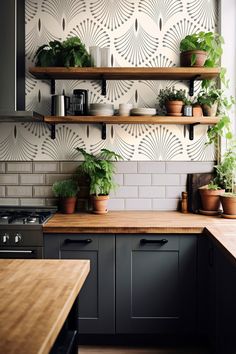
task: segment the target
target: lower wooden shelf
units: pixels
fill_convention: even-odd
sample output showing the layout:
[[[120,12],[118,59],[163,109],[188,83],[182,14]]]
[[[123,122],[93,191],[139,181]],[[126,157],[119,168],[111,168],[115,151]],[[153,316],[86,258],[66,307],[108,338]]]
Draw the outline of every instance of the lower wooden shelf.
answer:
[[[44,122],[52,124],[67,123],[73,123],[82,124],[86,123],[90,124],[94,123],[117,124],[178,124],[187,125],[194,124],[199,124],[214,125],[219,121],[219,117],[207,117],[203,116],[199,117],[189,117],[183,116],[179,117],[167,116],[44,116]]]

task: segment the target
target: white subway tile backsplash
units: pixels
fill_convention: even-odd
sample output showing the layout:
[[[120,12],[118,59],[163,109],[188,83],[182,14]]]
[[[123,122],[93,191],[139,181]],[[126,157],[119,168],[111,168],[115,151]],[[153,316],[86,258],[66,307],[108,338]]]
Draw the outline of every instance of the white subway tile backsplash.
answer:
[[[118,198],[137,198],[138,196],[138,187],[136,186],[119,186],[116,191],[111,193],[111,197]]]
[[[23,206],[45,206],[45,199],[43,198],[20,198],[20,205]]]
[[[0,205],[3,206],[18,206],[19,204],[19,199],[17,198],[0,198]]]
[[[6,196],[11,197],[32,197],[32,186],[7,186],[6,189]]]
[[[153,205],[152,203],[153,210],[177,210],[179,207],[179,199],[153,199],[152,201]]]
[[[54,182],[68,179],[71,179],[71,174],[46,174],[46,181],[46,185],[52,185]]]
[[[34,162],[33,165],[33,172],[36,173],[59,173],[59,162]]]
[[[124,177],[124,185],[151,185],[151,175],[149,174],[125,174]]]
[[[151,199],[126,199],[125,202],[125,209],[128,210],[152,210],[152,204]]]
[[[22,174],[18,177],[20,177],[20,184],[23,185],[31,185],[44,184],[45,182],[45,175],[41,174]]]
[[[165,162],[153,161],[139,161],[138,164],[138,172],[141,173],[165,173]]]
[[[178,173],[197,173],[210,172],[213,170],[214,162],[207,162],[201,161],[203,162],[193,161],[183,161],[179,162],[175,161],[166,162],[166,173],[176,173],[178,170]]]
[[[5,186],[0,186],[0,197],[5,197]]]
[[[184,186],[166,186],[166,198],[173,198],[178,199],[176,198],[181,198],[181,195],[183,191],[186,191],[186,187]]]
[[[136,173],[138,172],[137,165],[138,164],[137,161],[118,161],[120,162],[115,162],[116,173],[132,173]]]
[[[32,171],[32,162],[7,162],[6,167],[6,172],[9,173],[31,173]]]
[[[75,162],[73,161],[68,161],[70,162],[65,161],[61,161],[60,164],[60,172],[66,174],[72,174],[76,172],[76,170],[80,163],[76,161]]]
[[[33,189],[33,196],[36,197],[43,198],[43,197],[47,198],[48,197],[52,197],[53,195],[52,191],[52,187],[50,186],[34,186]]]
[[[19,179],[17,174],[2,174],[4,175],[0,175],[0,185],[18,185]]]
[[[164,198],[165,196],[165,186],[157,186],[159,187],[151,186],[139,186],[139,197],[142,198]]]
[[[124,175],[122,174],[115,174],[114,177],[114,182],[120,186],[124,184]]]
[[[110,198],[108,202],[108,209],[111,210],[124,210],[125,204],[125,203],[124,199],[120,199]]]
[[[153,174],[152,177],[152,185],[163,185],[161,186],[170,185],[179,185],[180,183],[180,175],[178,174]]]
[[[6,169],[6,166],[5,162],[0,162],[0,173],[5,173]]]

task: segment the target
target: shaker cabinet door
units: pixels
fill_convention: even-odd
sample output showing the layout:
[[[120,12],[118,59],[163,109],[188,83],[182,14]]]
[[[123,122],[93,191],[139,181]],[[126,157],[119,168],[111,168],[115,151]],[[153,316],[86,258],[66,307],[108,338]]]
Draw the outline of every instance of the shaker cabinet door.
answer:
[[[117,333],[163,333],[194,332],[196,323],[196,237],[192,235],[185,236],[173,235],[153,235],[121,235],[116,237],[116,329]]]
[[[79,332],[82,334],[111,333],[115,333],[115,243],[115,237],[111,235],[77,234],[65,234],[55,235],[50,236],[46,235],[45,240],[45,254],[51,256],[50,258],[55,258],[55,247],[57,247],[57,258],[64,259],[90,259],[90,272],[81,290],[79,297]],[[47,244],[50,246],[47,252]]]

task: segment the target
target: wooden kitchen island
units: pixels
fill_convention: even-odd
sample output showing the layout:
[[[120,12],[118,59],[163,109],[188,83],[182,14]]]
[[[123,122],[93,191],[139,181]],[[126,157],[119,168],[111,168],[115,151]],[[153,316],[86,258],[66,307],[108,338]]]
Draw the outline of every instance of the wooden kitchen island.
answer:
[[[0,260],[0,353],[5,354],[15,353],[20,354],[44,354],[49,353],[55,342],[64,324],[71,314],[78,295],[90,270],[89,260],[9,260]],[[76,331],[74,331],[74,336],[77,336]]]

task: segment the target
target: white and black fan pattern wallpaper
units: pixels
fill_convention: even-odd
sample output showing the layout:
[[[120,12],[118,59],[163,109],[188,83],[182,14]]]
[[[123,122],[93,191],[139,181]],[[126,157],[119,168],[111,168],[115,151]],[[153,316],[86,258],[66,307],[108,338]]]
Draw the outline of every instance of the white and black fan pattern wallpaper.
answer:
[[[53,40],[63,40],[72,36],[79,36],[87,49],[91,46],[110,47],[111,59],[111,65],[116,67],[151,66],[179,66],[179,42],[186,35],[200,30],[209,31],[215,31],[217,27],[217,0],[62,0],[26,0],[25,24],[26,28],[26,108],[44,114],[50,114],[50,88],[48,82],[34,79],[28,72],[28,67],[34,65],[34,54],[39,46]],[[205,161],[214,160],[214,148],[205,146],[207,126],[196,126],[194,140],[189,141],[188,127],[173,125],[139,125],[131,124],[107,125],[107,139],[102,141],[100,126],[87,124],[81,125],[66,124],[56,125],[56,140],[51,140],[49,127],[42,123],[30,123],[8,124],[3,123],[1,127],[0,154],[1,160],[79,160],[75,147],[82,147],[95,154],[102,148],[108,148],[117,152],[126,160],[146,160]],[[107,95],[102,97],[100,83],[96,81],[56,81],[56,93],[71,95],[75,88],[88,89],[90,102],[112,102],[117,110],[119,103],[132,103],[134,107],[157,107],[157,96],[160,88],[176,86],[187,89],[186,84],[172,81],[134,81],[128,80],[107,82]],[[201,84],[196,84],[198,90]]]

